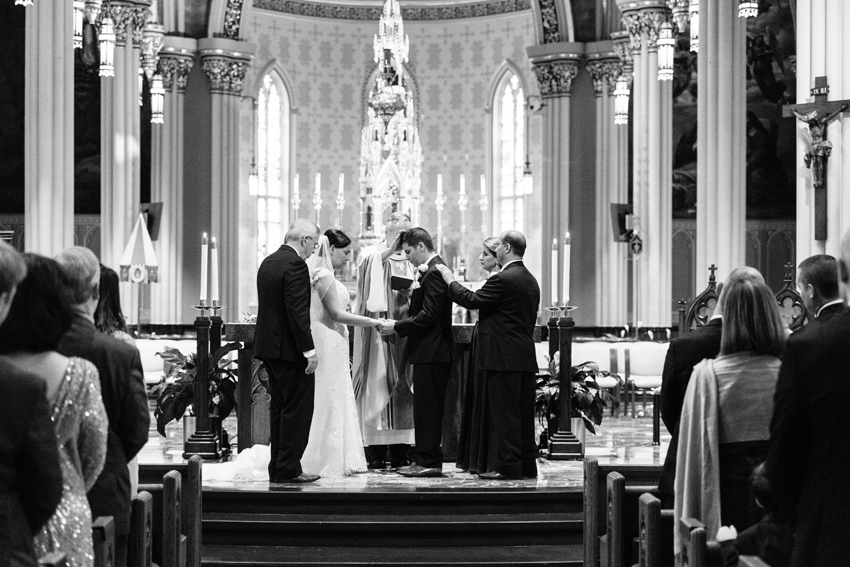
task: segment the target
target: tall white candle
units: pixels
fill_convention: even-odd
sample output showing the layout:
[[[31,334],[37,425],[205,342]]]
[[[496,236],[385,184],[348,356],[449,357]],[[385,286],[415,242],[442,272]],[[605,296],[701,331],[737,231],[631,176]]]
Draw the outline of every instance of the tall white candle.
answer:
[[[551,283],[550,288],[551,298],[551,302],[553,306],[558,304],[558,244],[557,239],[553,239],[551,253]]]
[[[465,178],[464,174],[460,174],[460,193],[461,195],[465,195]]]
[[[566,235],[564,241],[563,288],[563,299],[565,305],[569,305],[570,293],[570,272],[571,250],[571,244],[570,233],[566,231]]]
[[[340,173],[339,178],[339,187],[338,194],[340,198],[342,198],[344,194],[344,173]]]
[[[212,236],[210,245],[211,257],[211,274],[210,297],[211,301],[215,302],[219,300],[219,281],[218,258],[218,252],[216,238]]]
[[[320,224],[320,211],[322,203],[321,194],[321,173],[316,173],[316,182],[314,202],[314,206],[316,214],[316,225]]]
[[[293,210],[293,220],[298,217],[300,206],[299,174],[297,172],[294,177],[293,188],[293,193],[291,201],[292,206]]]
[[[208,266],[208,238],[206,233],[203,233],[202,239],[201,262],[201,273],[200,296],[200,300],[203,304],[207,298],[207,288]]]
[[[442,194],[443,190],[442,185],[442,174],[437,174],[437,191],[438,195]]]
[[[480,178],[480,194],[482,198],[482,200],[487,197],[486,196],[485,177],[485,175],[481,173]]]

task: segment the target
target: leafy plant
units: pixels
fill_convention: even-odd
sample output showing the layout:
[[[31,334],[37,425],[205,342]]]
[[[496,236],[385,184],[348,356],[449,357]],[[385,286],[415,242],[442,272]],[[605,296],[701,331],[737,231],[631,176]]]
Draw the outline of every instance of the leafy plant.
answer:
[[[168,369],[165,381],[156,387],[157,403],[154,413],[159,434],[165,437],[165,426],[172,420],[178,421],[194,403],[195,385],[197,370],[196,354],[184,355],[179,349],[166,347],[164,351],[156,354],[165,360]],[[234,362],[223,357],[229,352],[238,348],[238,343],[233,343],[220,348],[211,356],[209,378],[209,415],[223,420],[231,413],[236,404],[236,374],[230,367]]]
[[[571,367],[572,398],[571,403],[572,417],[581,417],[588,431],[595,434],[595,425],[600,425],[606,408],[619,406],[619,401],[598,384],[599,377],[614,377],[621,386],[624,382],[619,375],[606,371],[600,370],[598,364],[590,361]],[[535,408],[535,413],[544,427],[551,420],[557,419],[560,415],[560,353],[557,351],[549,363],[549,375],[538,375]]]

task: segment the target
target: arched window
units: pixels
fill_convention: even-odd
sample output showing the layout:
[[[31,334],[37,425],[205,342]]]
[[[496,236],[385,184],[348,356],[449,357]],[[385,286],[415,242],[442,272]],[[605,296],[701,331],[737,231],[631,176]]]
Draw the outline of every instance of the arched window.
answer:
[[[257,169],[258,173],[257,196],[257,265],[282,243],[289,216],[286,196],[288,192],[288,178],[289,100],[281,79],[272,71],[264,76],[257,100]]]
[[[525,232],[524,188],[523,177],[525,154],[525,98],[519,78],[513,72],[506,72],[496,92],[495,165],[496,178],[495,191],[498,209],[499,233],[513,228]]]

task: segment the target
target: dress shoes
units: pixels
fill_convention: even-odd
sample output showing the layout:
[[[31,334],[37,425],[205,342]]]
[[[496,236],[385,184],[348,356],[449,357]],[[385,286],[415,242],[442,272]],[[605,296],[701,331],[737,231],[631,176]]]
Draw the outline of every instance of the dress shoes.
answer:
[[[443,477],[442,468],[428,468],[417,465],[411,465],[413,466],[403,469],[399,469],[398,473],[405,477],[416,478]]]
[[[514,477],[505,475],[496,471],[491,471],[489,472],[481,473],[478,475],[480,479],[487,480],[498,480],[502,481],[509,480],[522,480],[522,477]]]
[[[413,464],[411,464],[404,466],[396,467],[396,471],[400,474],[411,471],[411,470],[416,468],[417,465]]]
[[[300,484],[313,482],[321,478],[319,475],[310,474],[302,473],[296,477],[288,478],[278,478],[270,479],[270,482],[277,483],[285,483]]]

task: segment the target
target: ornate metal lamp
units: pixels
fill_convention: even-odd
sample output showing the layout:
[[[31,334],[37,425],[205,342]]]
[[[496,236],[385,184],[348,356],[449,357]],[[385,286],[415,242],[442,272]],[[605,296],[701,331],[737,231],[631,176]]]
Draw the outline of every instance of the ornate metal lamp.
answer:
[[[689,8],[690,22],[690,50],[693,52],[699,52],[699,0],[690,0]]]
[[[740,0],[739,5],[739,10],[738,15],[742,18],[753,18],[758,16],[758,2],[751,0]]]
[[[671,81],[673,77],[674,54],[675,42],[672,25],[668,22],[664,22],[661,26],[657,43],[658,47],[658,81]]]
[[[100,64],[99,71],[99,75],[103,77],[114,77],[114,52],[116,40],[113,21],[106,10],[101,21],[99,37]]]
[[[629,117],[629,103],[630,91],[628,78],[622,73],[617,80],[614,93],[615,99],[615,114],[614,121],[616,125],[627,125]]]
[[[82,41],[84,18],[85,2],[82,0],[74,0],[73,3],[74,41],[74,49],[82,48]]]
[[[150,88],[151,102],[151,124],[163,124],[164,120],[164,97],[165,91],[161,75],[159,73],[155,73],[152,79]]]

